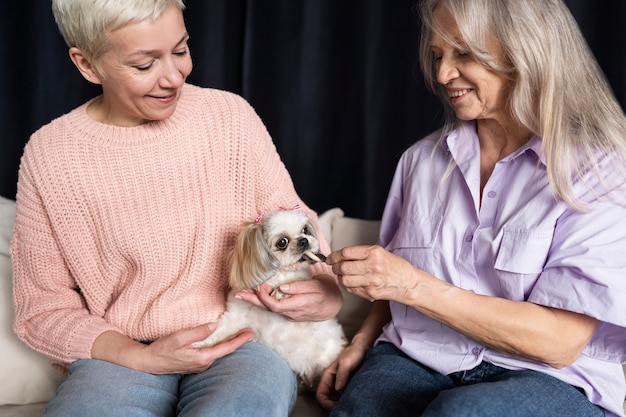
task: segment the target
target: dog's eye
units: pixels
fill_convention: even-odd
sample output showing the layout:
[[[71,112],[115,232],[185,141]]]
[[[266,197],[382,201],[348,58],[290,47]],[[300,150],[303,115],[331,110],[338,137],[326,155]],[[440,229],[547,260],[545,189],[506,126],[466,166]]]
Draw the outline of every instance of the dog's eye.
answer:
[[[278,249],[283,250],[287,249],[289,243],[289,239],[285,237],[283,237],[277,241],[276,245]]]
[[[305,226],[302,230],[302,234],[308,235],[312,234],[310,232],[310,230],[308,226]]]

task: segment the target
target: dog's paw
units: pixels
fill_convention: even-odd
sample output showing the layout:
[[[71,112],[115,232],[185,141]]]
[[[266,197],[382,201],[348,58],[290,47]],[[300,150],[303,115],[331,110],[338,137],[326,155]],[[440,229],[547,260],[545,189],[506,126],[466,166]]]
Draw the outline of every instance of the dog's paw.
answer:
[[[320,380],[321,375],[299,374],[298,377],[298,389],[299,393],[308,393],[315,392]]]

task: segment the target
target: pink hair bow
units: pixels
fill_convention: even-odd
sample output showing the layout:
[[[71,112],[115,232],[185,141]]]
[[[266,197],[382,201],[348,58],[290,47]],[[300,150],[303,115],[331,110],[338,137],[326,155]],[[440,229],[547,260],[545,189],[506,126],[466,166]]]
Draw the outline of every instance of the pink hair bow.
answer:
[[[290,209],[285,208],[281,206],[278,208],[281,210],[301,210],[301,208],[300,204],[296,204]],[[261,212],[255,219],[255,223],[257,223],[257,224],[261,222],[265,214],[265,212]]]

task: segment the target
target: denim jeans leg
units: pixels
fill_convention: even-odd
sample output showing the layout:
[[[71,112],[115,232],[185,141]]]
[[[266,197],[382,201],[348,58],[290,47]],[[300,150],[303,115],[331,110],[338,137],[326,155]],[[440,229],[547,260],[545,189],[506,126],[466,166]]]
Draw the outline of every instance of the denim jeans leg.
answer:
[[[331,412],[332,417],[356,416],[361,417],[400,417],[404,416],[441,417],[552,417],[556,416],[579,417],[603,417],[604,413],[602,409],[594,405],[577,389],[558,379],[539,372],[527,370],[512,371],[484,362],[472,370],[459,372],[449,375],[442,375],[422,365],[405,355],[391,344],[384,343],[376,346],[367,355],[362,365],[353,376],[335,408]]]
[[[461,417],[552,417],[556,416],[579,417],[601,417],[605,415],[602,409],[594,405],[580,392],[570,385],[551,376],[536,371],[526,370],[508,370],[484,363],[479,371],[484,374],[481,380],[467,385],[463,382],[456,388],[441,392],[424,413],[422,417],[446,417],[450,416]],[[490,366],[491,370],[484,370]]]
[[[349,416],[368,417],[388,417],[419,416],[432,400],[442,390],[454,387],[453,382],[449,378],[421,365],[407,356],[390,343],[381,343],[373,348],[368,354],[362,365],[351,379],[335,408],[331,412],[331,417],[345,417]]]
[[[154,375],[136,371],[104,361],[90,360],[78,360],[71,365],[68,377],[60,386],[54,399],[47,405],[45,417],[174,417],[178,400],[178,392],[179,378],[174,375]]]
[[[266,416],[287,417],[295,404],[297,393],[297,382],[295,373],[290,369],[286,361],[275,352],[263,345],[251,342],[244,345],[231,354],[218,360],[204,373],[183,376],[181,384],[179,409],[181,417],[207,417],[211,416],[228,417],[251,417]]]

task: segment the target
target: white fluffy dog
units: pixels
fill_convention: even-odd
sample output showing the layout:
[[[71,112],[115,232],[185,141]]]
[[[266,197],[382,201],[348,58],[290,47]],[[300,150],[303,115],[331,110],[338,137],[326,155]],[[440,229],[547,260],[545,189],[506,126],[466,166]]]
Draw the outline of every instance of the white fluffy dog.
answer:
[[[322,261],[325,257],[319,253],[320,247],[316,233],[307,215],[298,209],[271,211],[244,225],[231,258],[230,292],[225,313],[219,318],[216,330],[205,340],[194,343],[194,347],[210,346],[245,327],[253,328],[255,335],[254,340],[271,348],[283,357],[304,383],[311,388],[315,387],[323,370],[338,356],[346,341],[341,327],[335,319],[323,321],[307,322],[292,321],[279,314],[258,307],[250,303],[233,298],[234,292],[266,282],[275,288],[271,295],[278,299],[288,297],[277,289],[281,284],[311,278],[310,264]]]

